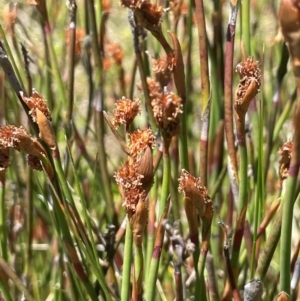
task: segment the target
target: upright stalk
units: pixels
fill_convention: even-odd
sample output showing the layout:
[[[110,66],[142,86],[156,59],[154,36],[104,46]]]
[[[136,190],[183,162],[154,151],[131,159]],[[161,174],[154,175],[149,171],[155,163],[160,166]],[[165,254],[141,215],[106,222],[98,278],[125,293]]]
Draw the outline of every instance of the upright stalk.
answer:
[[[297,185],[297,179],[299,171],[300,161],[300,123],[299,125],[300,117],[300,78],[296,78],[297,90],[297,106],[294,115],[294,126],[295,130],[293,142],[292,157],[289,169],[289,175],[287,179],[287,183],[286,192],[284,198],[282,221],[281,237],[280,254],[280,290],[290,294],[290,263],[291,255],[292,233],[293,211],[294,204],[296,196],[295,193]]]
[[[123,270],[122,279],[121,296],[121,300],[124,301],[130,300],[130,289],[131,269],[132,255],[133,235],[131,230],[129,221],[127,219],[126,228],[126,233],[125,240],[124,253]]]
[[[238,176],[238,172],[236,155],[235,144],[235,140],[233,128],[233,101],[232,97],[233,75],[233,64],[234,46],[235,32],[236,22],[238,11],[238,0],[230,0],[230,9],[229,20],[227,28],[226,36],[225,57],[224,87],[224,107],[225,129],[225,133],[228,150],[228,154],[230,161],[228,167],[233,174],[233,178],[231,178],[231,185],[235,200],[237,198]]]
[[[200,63],[201,81],[201,97],[202,105],[201,109],[202,121],[201,137],[200,146],[200,176],[204,186],[207,186],[207,168],[208,146],[209,119],[210,117],[210,82],[209,78],[208,55],[208,50],[205,19],[204,10],[203,0],[195,0],[196,10],[196,14],[198,30],[199,48]]]

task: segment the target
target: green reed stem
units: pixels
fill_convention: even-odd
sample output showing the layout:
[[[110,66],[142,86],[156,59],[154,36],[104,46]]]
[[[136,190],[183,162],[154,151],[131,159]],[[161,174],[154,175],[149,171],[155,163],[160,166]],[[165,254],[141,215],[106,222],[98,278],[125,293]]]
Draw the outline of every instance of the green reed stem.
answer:
[[[275,219],[272,225],[270,234],[269,234],[263,251],[259,258],[255,274],[255,276],[261,279],[263,281],[265,277],[272,259],[276,248],[280,238],[280,235],[282,223],[282,204],[281,206],[277,212]]]
[[[233,270],[237,270],[239,265],[239,255],[244,229],[244,224],[246,213],[248,201],[247,200],[247,190],[248,186],[247,169],[248,168],[247,161],[247,153],[245,132],[237,132],[238,141],[238,145],[240,159],[239,166],[239,175],[240,183],[239,187],[238,206],[238,215],[236,228],[234,237],[232,253],[232,266]]]
[[[242,38],[244,43],[246,54],[249,56],[251,56],[251,48],[250,29],[250,0],[243,0],[241,3],[241,9],[242,25],[241,23],[242,31]]]
[[[161,240],[158,247],[156,243],[154,247],[150,267],[147,286],[146,293],[146,300],[153,301],[155,296],[155,288],[156,284],[159,265],[160,260],[162,243],[164,235],[164,230],[158,230],[163,226],[160,226],[157,230],[156,235],[158,238],[158,234]],[[168,146],[164,145],[163,158],[163,180],[161,193],[161,197],[159,201],[159,215],[158,219],[161,221],[162,216],[164,215],[167,207],[170,192],[171,170],[171,165]],[[166,143],[164,137],[164,144]],[[161,233],[158,232],[161,231]]]
[[[135,280],[134,278],[136,289],[136,294],[134,297],[137,299],[135,300],[140,300],[142,296],[141,295],[142,289],[143,269],[144,262],[142,246],[136,246],[135,244],[134,251],[134,272]]]
[[[127,301],[130,300],[130,291],[131,283],[130,285],[131,273],[132,252],[133,238],[133,236],[129,221],[127,219],[126,230],[125,243],[124,248],[123,269],[122,277],[121,296],[121,300]]]
[[[158,178],[157,174],[155,174],[154,183],[150,192],[149,203],[149,219],[148,223],[147,242],[146,256],[145,273],[145,283],[147,283],[147,279],[148,279],[151,261],[154,244],[155,221],[155,208],[156,202],[158,195]]]

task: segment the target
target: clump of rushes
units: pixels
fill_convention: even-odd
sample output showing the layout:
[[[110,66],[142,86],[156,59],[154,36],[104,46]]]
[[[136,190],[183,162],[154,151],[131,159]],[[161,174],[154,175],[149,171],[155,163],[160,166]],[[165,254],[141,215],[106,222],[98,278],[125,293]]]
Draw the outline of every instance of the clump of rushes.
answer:
[[[259,91],[261,83],[261,75],[259,67],[259,62],[253,60],[255,59],[249,57],[236,66],[236,70],[239,74],[240,80],[235,97],[234,110],[235,108],[235,118],[239,156],[239,178],[240,182],[239,186],[238,207],[238,211],[237,220],[233,244],[232,257],[232,267],[235,273],[237,273],[240,248],[244,230],[244,225],[248,202],[247,196],[248,192],[248,187],[247,170],[248,166],[247,159],[247,154],[245,130],[245,117],[251,101]]]
[[[135,250],[134,265],[134,277],[132,293],[132,300],[140,300],[142,295],[143,259],[142,245],[143,237],[147,223],[148,217],[147,195],[153,183],[154,170],[153,167],[153,160],[151,150],[156,146],[156,139],[151,129],[142,130],[138,129],[131,133],[128,132],[130,125],[133,121],[136,115],[140,113],[140,102],[137,98],[133,101],[122,96],[122,99],[117,101],[113,113],[114,118],[112,124],[107,120],[109,125],[118,126],[124,123],[128,137],[127,151],[128,157],[124,163],[115,174],[115,179],[119,187],[119,190],[123,201],[122,205],[125,209],[129,222],[130,228],[126,227],[125,253],[130,242],[130,232],[132,232]],[[127,300],[129,297],[129,289],[131,257],[129,254],[124,255],[125,260],[123,270],[122,299]],[[116,139],[120,140],[119,135]]]

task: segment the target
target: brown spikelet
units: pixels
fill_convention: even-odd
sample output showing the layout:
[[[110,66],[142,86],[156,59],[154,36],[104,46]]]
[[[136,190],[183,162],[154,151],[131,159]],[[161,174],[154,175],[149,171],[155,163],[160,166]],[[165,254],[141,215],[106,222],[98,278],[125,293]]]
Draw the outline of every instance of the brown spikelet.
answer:
[[[40,95],[37,91],[33,91],[33,93],[31,97],[28,97],[22,96],[23,101],[24,101],[30,110],[29,113],[31,115],[34,122],[37,122],[36,117],[36,113],[37,109],[41,111],[46,117],[50,122],[52,120],[50,111],[46,102],[46,101],[41,94]]]
[[[151,103],[153,110],[154,116],[160,128],[164,131],[171,137],[179,133],[179,129],[180,115],[183,111],[182,110],[182,99],[175,94],[171,92],[165,92],[159,97],[153,99]]]
[[[57,147],[57,145],[55,135],[52,127],[48,118],[38,109],[36,109],[36,121],[38,125],[40,133],[40,138],[45,141],[48,146],[52,149],[58,148]]]
[[[26,160],[28,165],[29,166],[33,169],[35,170],[42,171],[43,169],[40,161],[38,157],[37,157],[33,155],[29,154],[26,156]]]
[[[184,198],[191,200],[195,207],[198,211],[200,217],[205,217],[210,220],[211,220],[213,213],[213,208],[212,203],[208,195],[206,187],[202,186],[200,178],[193,177],[190,173],[185,170],[182,170],[182,176],[178,179],[179,185],[178,191],[184,193]]]
[[[127,98],[123,97],[115,103],[115,108],[113,111],[113,117],[114,115],[113,124],[116,128],[117,127],[122,124],[124,124],[128,127],[132,122],[138,113],[139,115],[141,111],[140,102],[141,101],[137,98],[136,97],[133,101]]]
[[[279,182],[280,180],[279,186],[281,187],[283,181],[287,178],[288,174],[288,171],[291,159],[292,153],[293,142],[291,141],[284,143],[280,148],[278,152],[280,157],[279,160]]]
[[[148,212],[147,203],[145,199],[140,199],[136,207],[135,212],[129,219],[131,227],[133,234],[134,242],[137,247],[141,247],[142,243],[143,235],[144,234],[148,219]]]

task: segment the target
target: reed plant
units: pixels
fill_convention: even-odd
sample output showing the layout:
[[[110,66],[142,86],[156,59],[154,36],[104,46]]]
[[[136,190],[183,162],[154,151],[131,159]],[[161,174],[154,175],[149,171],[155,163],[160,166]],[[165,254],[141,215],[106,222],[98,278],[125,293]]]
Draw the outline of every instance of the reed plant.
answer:
[[[27,2],[2,3],[2,20],[0,29],[0,300],[147,300],[214,300],[219,301],[300,300],[300,217],[299,213],[300,185],[299,178],[300,154],[300,7],[297,1],[179,0],[161,1],[139,0],[77,0],[59,1],[31,0]]]

